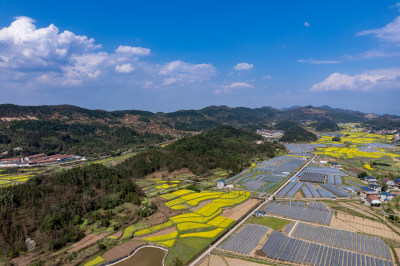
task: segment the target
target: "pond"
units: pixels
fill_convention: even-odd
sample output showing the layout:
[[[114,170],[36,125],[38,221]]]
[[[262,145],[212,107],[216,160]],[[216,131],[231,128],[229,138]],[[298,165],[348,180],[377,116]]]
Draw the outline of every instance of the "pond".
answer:
[[[167,251],[163,249],[149,246],[150,247],[145,247],[141,248],[138,250],[132,255],[126,259],[115,264],[113,265],[118,266],[130,266],[134,265],[147,266],[162,266],[163,264],[163,259]]]

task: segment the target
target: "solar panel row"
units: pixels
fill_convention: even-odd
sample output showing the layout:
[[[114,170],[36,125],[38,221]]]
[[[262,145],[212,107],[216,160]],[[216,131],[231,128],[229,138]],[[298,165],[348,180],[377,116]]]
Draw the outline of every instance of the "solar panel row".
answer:
[[[305,206],[305,203],[300,201],[296,202],[297,201],[285,203],[281,202],[272,202],[265,207],[264,212],[286,217],[303,221],[311,222],[321,224],[329,225],[331,221],[333,214],[333,210],[331,211],[328,210],[326,204],[318,202],[310,202],[309,205]]]
[[[311,183],[305,183],[306,187],[308,188],[311,193],[313,197],[317,198],[321,197],[321,196],[314,187]]]
[[[325,181],[325,174],[321,173],[309,172],[303,172],[300,177],[300,181],[312,182],[317,183],[324,183]]]
[[[309,225],[303,223],[299,223],[296,227],[292,234],[293,237],[304,239],[340,248],[345,249],[351,250],[372,255],[378,257],[385,258],[390,260],[391,258],[389,247],[386,243],[377,237],[359,234],[352,232],[330,228],[324,227],[320,227]]]
[[[331,184],[325,185],[327,184],[321,184],[322,187],[328,190],[334,194],[339,197],[350,197],[350,194],[349,194],[342,189],[337,187],[337,186]]]
[[[393,262],[387,260],[353,252],[309,242],[289,237],[282,233],[274,231],[269,237],[260,250],[269,257],[275,259],[298,264],[315,265],[347,265],[352,266],[361,265],[376,266],[380,265],[389,266],[393,266]]]
[[[269,227],[260,225],[252,224],[248,224],[238,233],[234,234],[226,241],[220,246],[221,249],[228,250],[244,254],[250,254],[250,253],[265,234],[269,229]]]

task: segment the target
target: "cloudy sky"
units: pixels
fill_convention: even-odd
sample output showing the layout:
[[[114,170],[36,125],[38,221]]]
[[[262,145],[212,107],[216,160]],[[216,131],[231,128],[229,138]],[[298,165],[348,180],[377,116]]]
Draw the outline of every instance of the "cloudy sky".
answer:
[[[153,111],[174,111],[180,109],[196,109],[211,105],[259,107],[267,105],[279,108],[297,105],[322,105],[378,113],[400,114],[400,2],[386,0],[342,1],[227,1],[121,1],[106,4],[100,1],[0,1],[0,103],[11,103],[27,105],[56,104],[72,104],[93,109],[117,110],[126,109],[139,109]]]

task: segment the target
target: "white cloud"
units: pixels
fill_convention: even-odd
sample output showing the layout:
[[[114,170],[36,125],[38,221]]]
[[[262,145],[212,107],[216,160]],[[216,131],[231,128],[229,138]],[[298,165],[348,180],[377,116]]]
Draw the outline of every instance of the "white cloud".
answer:
[[[319,64],[334,64],[341,63],[340,61],[332,60],[316,60],[311,58],[309,59],[300,59],[296,61],[300,63]]]
[[[369,35],[373,35],[377,38],[382,41],[384,41],[398,45],[400,45],[400,16],[396,18],[396,19],[385,26],[381,28],[377,29],[365,30],[357,33],[357,36]]]
[[[263,79],[266,80],[271,80],[272,78],[272,76],[268,74],[269,75],[264,76]]]
[[[130,73],[134,71],[135,70],[135,66],[134,68],[130,63],[126,64],[118,65],[115,67],[115,71],[119,73]]]
[[[373,70],[369,71],[359,74],[354,75],[350,75],[338,73],[334,73],[324,80],[320,82],[313,85],[310,90],[314,92],[335,91],[345,90],[364,91],[375,90],[379,89],[400,88],[400,68],[393,68],[391,69],[385,69]]]
[[[151,52],[152,51],[148,48],[139,47],[125,46],[120,46],[116,49],[116,53],[127,54],[137,56],[142,56],[149,55]]]
[[[309,22],[305,21],[307,22],[304,22],[304,26],[306,27],[310,27],[310,26]]]
[[[250,63],[242,62],[244,63],[239,63],[236,65],[234,67],[235,70],[249,70],[253,68],[255,66],[252,64],[248,64]]]
[[[45,28],[37,29],[32,18],[25,17],[18,17],[13,21],[9,27],[2,28],[0,31],[0,67],[24,70],[51,69],[59,72],[61,66],[68,62],[71,56],[83,54],[94,50],[100,47],[100,45],[96,45],[94,40],[85,36],[76,35],[69,31],[59,32],[58,28],[52,24]]]
[[[247,82],[235,82],[228,85],[224,86],[220,89],[213,90],[215,94],[230,93],[234,90],[237,89],[241,89],[252,88],[253,86],[253,85]]]
[[[215,67],[210,64],[194,64],[186,63],[180,60],[176,60],[167,64],[163,66],[159,72],[163,76],[165,76],[163,83],[165,85],[170,85],[176,83],[187,83],[200,82],[205,80],[209,80],[213,76],[214,76],[216,71]]]
[[[152,64],[139,60],[143,56],[151,54],[151,50],[147,48],[121,45],[112,53],[101,52],[101,45],[96,44],[93,38],[77,35],[67,30],[62,32],[54,25],[37,29],[34,20],[27,17],[17,17],[8,27],[0,28],[0,81],[4,89],[6,83],[9,88],[42,88],[47,85],[53,89],[62,86],[77,86],[101,84],[108,84],[110,88],[115,85],[139,88],[161,88],[170,85],[181,85],[208,80],[217,73],[214,66],[210,64],[191,64],[179,60],[163,64]],[[138,74],[134,80],[131,75],[119,75],[115,73],[130,73],[134,71]]]

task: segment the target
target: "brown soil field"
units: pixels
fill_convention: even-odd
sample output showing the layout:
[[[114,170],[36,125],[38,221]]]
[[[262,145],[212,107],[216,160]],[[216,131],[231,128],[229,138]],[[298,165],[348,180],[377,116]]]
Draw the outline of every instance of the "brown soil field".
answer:
[[[165,229],[162,230],[154,233],[139,237],[141,239],[151,237],[159,236],[171,233],[175,231],[176,231],[176,229],[174,225],[173,227],[172,227]]]
[[[107,233],[105,233],[98,235],[90,234],[88,235],[84,238],[72,245],[75,247],[67,251],[70,253],[75,252],[76,252],[82,249],[95,243],[107,235]]]
[[[149,178],[165,178],[169,177],[172,178],[175,176],[186,175],[184,174],[194,175],[186,168],[181,168],[183,169],[172,171],[174,172],[162,171],[158,171],[149,175],[145,177],[146,179]]]
[[[229,266],[257,266],[264,265],[266,264],[261,264],[244,260],[236,259],[237,258],[224,257],[226,261],[227,261]]]
[[[376,219],[376,217],[365,210],[366,209],[362,207],[364,206],[357,206],[351,205],[347,203],[342,202],[338,204],[349,209],[357,212],[361,214],[371,218]]]
[[[170,217],[171,217],[187,212],[186,210],[174,210],[168,207],[164,204],[167,200],[164,199],[160,197],[156,197],[155,199],[152,199],[152,201],[157,207],[157,211],[146,219],[146,222],[148,226],[149,227],[163,223],[168,221]]]
[[[201,266],[223,266],[227,265],[223,259],[220,256],[216,255],[210,255],[212,256],[208,256],[198,265]]]
[[[260,201],[256,199],[250,199],[245,202],[232,208],[225,210],[222,212],[221,216],[228,218],[230,218],[236,220],[240,218],[244,215],[251,209],[255,206],[260,203]]]
[[[106,262],[112,261],[129,255],[134,249],[141,245],[145,244],[145,242],[137,241],[130,241],[115,247],[108,251],[103,254],[102,257]]]
[[[294,196],[294,198],[298,198],[296,199],[301,198],[302,200],[303,197],[300,191],[296,192],[296,194]]]
[[[123,231],[119,231],[114,234],[112,236],[116,237],[118,239],[123,235]]]
[[[356,231],[368,234],[375,235],[387,238],[395,239],[396,240],[400,240],[400,236],[394,232],[388,227],[384,224],[379,222],[373,221],[369,219],[345,214],[341,213],[337,213],[337,217],[334,216],[330,225],[333,227],[347,230]]]

